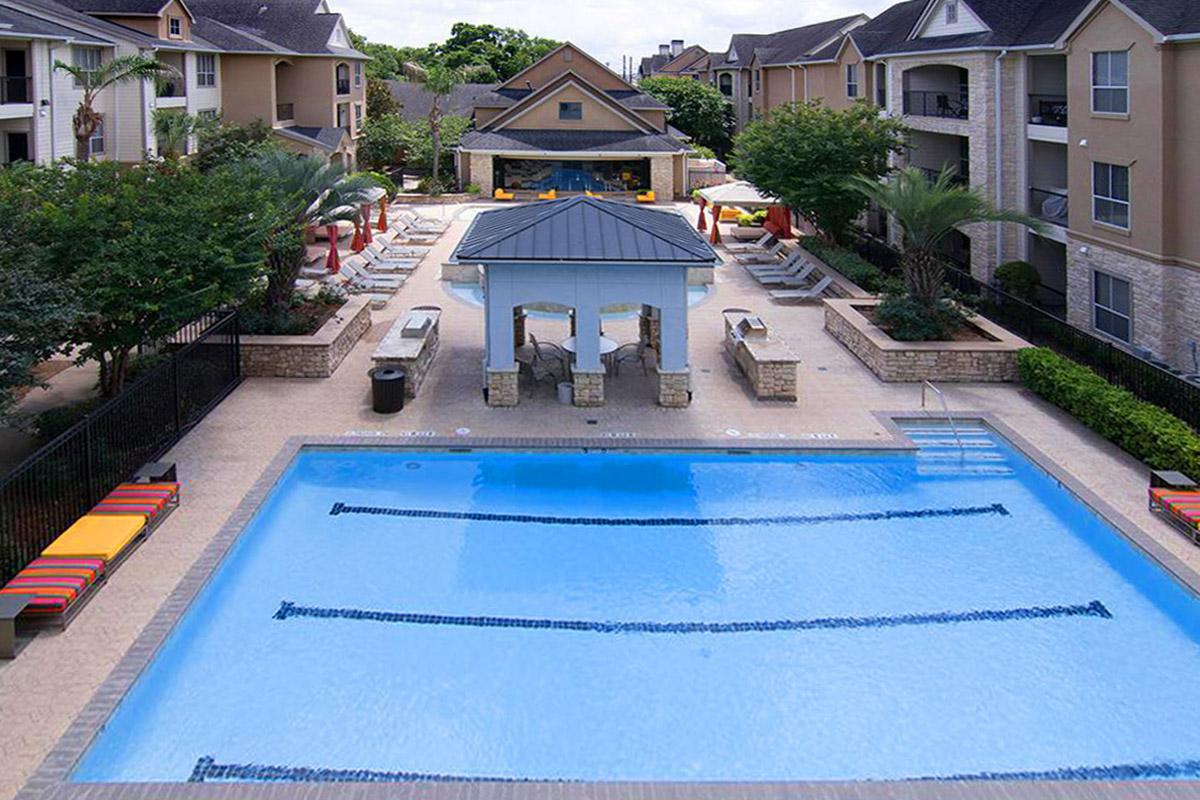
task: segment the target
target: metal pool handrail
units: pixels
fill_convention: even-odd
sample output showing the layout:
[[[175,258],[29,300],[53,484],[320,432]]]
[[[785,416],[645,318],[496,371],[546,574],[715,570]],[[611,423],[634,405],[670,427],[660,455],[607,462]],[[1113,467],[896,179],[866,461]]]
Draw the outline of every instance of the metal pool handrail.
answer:
[[[922,384],[922,395],[921,406],[924,411],[926,408],[927,390],[931,390],[938,396],[945,416],[951,428],[955,439],[960,451],[960,456],[966,453],[955,422],[952,416],[943,392],[930,381],[926,380]]]

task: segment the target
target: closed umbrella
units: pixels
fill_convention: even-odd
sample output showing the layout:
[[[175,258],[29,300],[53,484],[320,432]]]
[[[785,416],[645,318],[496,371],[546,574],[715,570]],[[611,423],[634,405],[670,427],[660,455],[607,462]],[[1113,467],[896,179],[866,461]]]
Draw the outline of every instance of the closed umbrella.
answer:
[[[379,207],[380,207],[377,225],[377,230],[380,232],[386,232],[388,228],[388,222],[386,214],[387,210],[387,197],[386,194],[379,199]]]
[[[332,274],[337,274],[340,270],[340,261],[337,247],[338,235],[338,228],[336,224],[330,224],[326,226],[326,232],[330,247],[325,264],[325,268]]]
[[[697,225],[697,229],[701,232],[706,232],[707,230],[705,211],[707,204],[707,200],[701,195],[698,199],[698,203],[700,208],[699,213],[699,217]]]

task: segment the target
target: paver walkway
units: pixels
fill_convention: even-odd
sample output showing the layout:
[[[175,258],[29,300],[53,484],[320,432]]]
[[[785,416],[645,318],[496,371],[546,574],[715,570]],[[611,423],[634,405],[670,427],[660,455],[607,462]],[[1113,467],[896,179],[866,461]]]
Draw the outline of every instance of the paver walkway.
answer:
[[[882,383],[824,331],[820,307],[777,307],[741,268],[730,264],[717,271],[715,292],[690,311],[690,329],[695,403],[684,411],[656,407],[654,384],[631,365],[607,385],[608,405],[594,410],[558,405],[551,387],[543,386],[532,399],[524,389],[518,409],[487,409],[482,396],[483,311],[451,295],[439,279],[441,262],[448,257],[474,211],[459,207],[444,210],[460,218],[386,309],[374,315],[374,327],[329,380],[249,379],[171,452],[185,486],[182,508],[129,560],[64,634],[38,636],[14,661],[0,665],[0,800],[8,799],[26,780],[288,437],[301,434],[405,434],[428,431],[448,436],[467,428],[472,436],[726,438],[731,442],[786,436],[803,445],[804,437],[835,435],[844,440],[882,440],[890,436],[872,412],[920,409],[920,387]],[[1199,551],[1144,509],[1145,471],[1139,464],[1016,386],[944,385],[952,409],[992,413],[1007,423],[1195,568],[1200,568]],[[441,350],[420,396],[398,414],[384,417],[371,412],[367,374],[371,352],[393,320],[414,305],[441,305]],[[798,403],[757,403],[722,347],[722,308],[737,306],[756,310],[802,357]],[[528,330],[548,342],[565,337],[565,323],[533,319]],[[606,324],[606,334],[625,343],[636,339],[635,321]]]

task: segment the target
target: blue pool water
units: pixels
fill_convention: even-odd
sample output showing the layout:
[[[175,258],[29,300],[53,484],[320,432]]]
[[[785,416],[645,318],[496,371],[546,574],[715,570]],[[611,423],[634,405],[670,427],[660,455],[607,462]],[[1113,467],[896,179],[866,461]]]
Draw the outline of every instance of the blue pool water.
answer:
[[[921,454],[837,455],[303,451],[78,766],[75,781],[398,780],[419,776],[494,779],[794,780],[977,777],[1155,778],[1200,776],[1195,726],[1200,713],[1198,601],[1028,461],[982,428],[968,433],[961,453],[944,430],[915,429]]]

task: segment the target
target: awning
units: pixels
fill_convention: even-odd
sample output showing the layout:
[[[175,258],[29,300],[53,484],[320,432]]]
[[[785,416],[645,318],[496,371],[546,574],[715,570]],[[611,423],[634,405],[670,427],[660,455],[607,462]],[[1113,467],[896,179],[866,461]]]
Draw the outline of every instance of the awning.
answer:
[[[699,194],[711,204],[726,207],[734,206],[746,208],[764,208],[782,204],[779,200],[762,194],[757,188],[747,181],[737,181],[704,188],[699,190]]]

